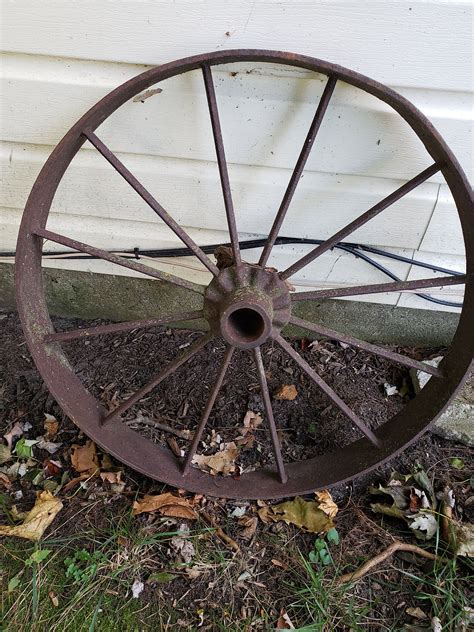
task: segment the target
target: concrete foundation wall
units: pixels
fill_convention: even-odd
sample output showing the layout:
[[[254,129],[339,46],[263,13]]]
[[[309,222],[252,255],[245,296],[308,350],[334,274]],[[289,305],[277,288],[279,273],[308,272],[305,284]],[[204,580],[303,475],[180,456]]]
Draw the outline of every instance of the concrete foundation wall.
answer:
[[[55,269],[44,270],[44,278],[49,309],[52,315],[90,319],[100,318],[116,321],[155,317],[175,312],[199,309],[202,302],[198,294],[157,281],[125,277]],[[457,327],[458,315],[453,313],[405,308],[379,304],[338,300],[298,302],[295,312],[298,316],[372,342],[395,343],[405,345],[438,346],[448,345]],[[14,283],[14,266],[0,263],[0,310],[15,310]],[[286,332],[290,335],[312,335],[292,327]],[[207,327],[204,321],[193,321],[192,327]]]

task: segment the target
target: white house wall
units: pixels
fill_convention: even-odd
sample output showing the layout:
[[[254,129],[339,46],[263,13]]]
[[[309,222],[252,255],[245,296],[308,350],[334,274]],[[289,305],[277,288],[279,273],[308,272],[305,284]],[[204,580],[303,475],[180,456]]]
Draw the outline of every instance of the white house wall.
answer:
[[[16,0],[2,4],[2,59],[0,72],[2,107],[0,165],[2,180],[0,250],[14,251],[22,207],[41,166],[68,128],[93,104],[119,84],[150,66],[200,52],[233,48],[265,48],[291,50],[339,63],[386,83],[406,96],[428,116],[451,146],[470,178],[473,174],[472,89],[472,3],[463,1],[287,2],[260,1],[210,2],[120,1]],[[339,83],[281,232],[285,236],[326,238],[429,165],[432,160],[404,121],[377,99]],[[271,225],[324,86],[324,76],[272,65],[240,64],[213,70],[238,223],[242,239],[264,235]],[[97,133],[177,219],[187,227],[195,240],[203,244],[227,241],[225,218],[201,73],[196,72],[160,83],[161,92],[149,98],[129,102],[100,127]],[[86,144],[72,163],[53,202],[50,226],[71,236],[108,249],[175,247],[178,241],[92,147]],[[350,236],[350,239],[458,270],[464,268],[464,246],[454,203],[440,173]],[[332,251],[293,278],[298,290],[338,285],[384,282],[386,276],[344,252]],[[197,261],[187,258],[155,262],[156,266],[204,283],[207,275]],[[363,300],[434,309],[446,309],[407,293],[366,296]],[[103,262],[63,259],[45,265],[107,273],[134,274]],[[309,249],[304,246],[276,247],[270,264],[284,268]],[[434,274],[404,263],[377,259],[404,279]],[[462,286],[443,289],[442,296],[455,301],[462,300]],[[246,251],[245,258],[258,259],[257,251]]]

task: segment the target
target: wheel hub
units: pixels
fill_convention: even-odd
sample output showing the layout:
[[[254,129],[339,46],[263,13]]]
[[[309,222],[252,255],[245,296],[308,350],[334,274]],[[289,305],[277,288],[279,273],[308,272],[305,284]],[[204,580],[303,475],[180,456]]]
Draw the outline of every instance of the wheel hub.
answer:
[[[280,278],[276,270],[246,263],[242,263],[239,267],[231,266],[223,269],[211,282],[205,291],[205,314],[212,331],[231,345],[241,349],[255,348],[279,333],[289,320],[291,313],[290,293],[286,282]]]

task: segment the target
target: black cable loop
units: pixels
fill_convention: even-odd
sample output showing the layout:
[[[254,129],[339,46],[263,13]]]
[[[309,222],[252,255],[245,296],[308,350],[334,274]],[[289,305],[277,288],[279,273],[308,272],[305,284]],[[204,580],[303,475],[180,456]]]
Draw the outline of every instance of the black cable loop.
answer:
[[[387,268],[364,253],[369,252],[386,258],[411,264],[411,265],[454,276],[463,276],[462,272],[445,268],[426,262],[413,259],[392,253],[385,250],[357,243],[341,242],[331,249],[339,249],[349,253],[356,257],[361,259],[395,281],[403,281]],[[192,256],[192,252],[186,247],[152,250],[143,250],[138,247],[121,250],[124,255],[130,255],[130,258],[140,259],[140,255],[152,258],[170,258],[188,256]],[[291,237],[278,237],[275,241],[275,246],[292,244],[321,245],[325,240]],[[435,298],[422,293],[415,293],[416,296],[433,303],[449,307],[462,308],[462,303],[458,303]],[[266,238],[240,241],[239,245],[241,250],[260,248],[264,246]],[[212,254],[220,246],[230,246],[230,244],[213,244],[199,247],[206,254]],[[67,257],[71,260],[88,259],[98,259],[98,257],[83,254]],[[70,254],[71,251],[63,251],[59,252],[46,252],[42,255],[51,257]],[[16,252],[2,252],[0,257],[14,257]]]

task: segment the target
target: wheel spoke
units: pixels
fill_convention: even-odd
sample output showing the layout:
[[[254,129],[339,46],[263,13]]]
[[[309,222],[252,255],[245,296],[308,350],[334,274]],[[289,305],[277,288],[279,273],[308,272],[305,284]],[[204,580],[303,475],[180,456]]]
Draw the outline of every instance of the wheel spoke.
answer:
[[[307,375],[328,397],[362,432],[376,447],[380,447],[380,441],[371,430],[347,405],[335,392],[314,370],[304,359],[304,358],[293,349],[289,343],[279,335],[276,340],[287,353],[300,367]]]
[[[459,275],[450,277],[436,277],[407,281],[392,282],[377,284],[325,289],[298,293],[290,295],[292,302],[304,301],[304,300],[336,298],[347,296],[351,296],[389,292],[398,292],[435,287],[441,287],[453,285],[458,285],[467,283],[469,275]]]
[[[314,117],[305,140],[280,206],[259,261],[259,265],[264,266],[266,264],[283,222],[310,153],[337,82],[337,78],[330,76],[327,82],[319,103]]]
[[[260,347],[256,347],[253,352],[259,380],[267,421],[269,426],[275,459],[281,483],[286,483],[288,479],[285,469],[281,453],[281,447],[274,419],[270,397],[261,354]]]
[[[394,203],[399,200],[440,170],[441,166],[436,163],[429,167],[364,213],[340,230],[284,271],[280,276],[285,279],[288,278],[339,243],[342,240]]]
[[[207,401],[205,408],[203,412],[199,423],[194,433],[191,445],[189,448],[184,460],[182,474],[186,475],[188,472],[197,449],[210,414],[218,394],[220,390],[235,348],[228,346],[226,350],[219,374]]]
[[[201,287],[189,281],[182,279],[171,274],[160,271],[132,260],[128,260],[124,258],[114,254],[67,237],[42,228],[36,228],[33,232],[38,236],[73,249],[110,262],[146,275],[187,289],[202,295],[203,291]]]
[[[384,348],[336,331],[325,327],[321,325],[309,322],[296,317],[290,317],[290,323],[294,325],[314,332],[330,339],[333,339],[364,350],[392,361],[399,364],[428,373],[439,378],[443,377],[442,372],[437,368],[415,360],[403,355]]]
[[[191,346],[161,371],[148,383],[123,402],[113,411],[104,418],[102,423],[106,423],[119,417],[132,407],[138,401],[152,390],[182,365],[188,361],[206,345],[213,336],[212,333],[208,333],[194,342]]]
[[[161,325],[198,319],[203,317],[203,310],[187,312],[169,315],[159,318],[145,320],[127,321],[123,322],[71,330],[49,334],[44,337],[44,342],[52,342],[67,341],[118,332],[123,332],[138,329],[148,328]]]
[[[143,185],[136,178],[110,149],[90,130],[84,130],[83,134],[99,152],[114,168],[138,194],[155,212],[162,220],[193,253],[214,276],[219,275],[219,270],[209,258],[184,230],[168,213]]]
[[[210,115],[217,158],[221,184],[227,218],[233,257],[236,266],[240,266],[241,258],[238,234],[237,230],[229,178],[221,128],[216,97],[211,68],[207,65],[203,65],[202,69],[206,93]]]

